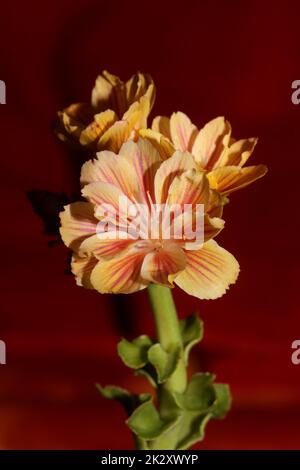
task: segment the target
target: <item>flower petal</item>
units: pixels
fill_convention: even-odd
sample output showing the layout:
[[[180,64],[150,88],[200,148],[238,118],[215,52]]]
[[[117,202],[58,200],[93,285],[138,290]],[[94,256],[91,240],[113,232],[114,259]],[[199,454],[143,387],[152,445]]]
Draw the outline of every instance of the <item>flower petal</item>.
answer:
[[[192,123],[188,116],[181,112],[176,112],[178,113],[173,113],[170,119],[170,126],[171,140],[174,144],[175,148],[182,151],[191,151],[193,143],[198,132],[198,129]]]
[[[133,75],[130,80],[126,81],[126,96],[128,105],[132,104],[135,101],[139,100],[142,96],[146,95],[149,99],[150,103],[150,107],[152,108],[154,102],[155,96],[155,88],[152,77],[148,74],[143,74],[139,72]]]
[[[81,257],[73,253],[71,264],[71,268],[72,272],[75,276],[76,281],[77,285],[90,289],[94,289],[90,281],[91,272],[97,264],[98,260],[92,256]]]
[[[101,111],[106,108],[110,108],[117,112],[118,116],[121,117],[126,109],[126,105],[125,86],[123,82],[116,76],[104,70],[101,75],[98,76],[96,80],[95,85],[92,91],[91,102],[93,107],[98,110]]]
[[[81,243],[85,238],[95,234],[98,221],[94,215],[94,208],[93,204],[86,202],[76,202],[64,207],[64,211],[60,213],[60,218],[61,222],[60,233],[63,241],[66,245],[74,250],[78,250]]]
[[[102,233],[97,233],[97,234],[87,238],[83,241],[80,247],[80,255],[88,255],[93,254],[97,259],[104,258],[108,259],[113,257],[117,255],[122,251],[128,247],[132,242],[132,238],[130,238],[130,235],[125,232],[120,234],[119,232],[115,231],[116,232]],[[124,235],[124,238],[123,238],[119,235]],[[107,238],[110,237],[115,237],[113,238]]]
[[[175,243],[169,242],[165,242],[162,248],[157,250],[154,250],[147,254],[144,259],[141,270],[141,277],[147,281],[168,286],[173,286],[169,281],[169,275],[177,273],[183,270],[186,265],[186,257],[183,249]]]
[[[224,156],[219,163],[218,166],[233,166],[235,165],[241,167],[245,164],[253,152],[258,140],[257,138],[251,138],[247,139],[244,139],[236,141],[230,145],[228,149],[226,149]]]
[[[196,250],[202,247],[204,243],[218,235],[218,234],[224,227],[225,223],[223,219],[216,217],[211,217],[197,210],[195,211],[186,211],[177,215],[171,223],[169,230],[166,227],[166,223],[164,222],[163,231],[164,236],[165,239],[170,232],[172,238],[186,250]]]
[[[175,177],[170,186],[167,201],[168,205],[175,204],[183,205],[185,204],[189,204],[193,205],[193,209],[196,209],[196,204],[204,204],[204,212],[206,212],[210,195],[209,182],[206,176],[205,172],[201,172],[194,169],[186,171],[180,175]]]
[[[264,176],[267,172],[267,167],[264,165],[259,165],[255,166],[251,166],[242,168],[234,166],[229,166],[217,168],[208,173],[208,177],[211,187],[216,190],[225,195],[242,188],[250,184],[260,178]]]
[[[142,96],[139,100],[132,103],[128,109],[124,114],[122,119],[128,122],[131,129],[136,129],[143,128],[147,127],[147,118],[151,110],[150,104],[150,100],[146,96]]]
[[[218,162],[229,142],[231,133],[231,127],[229,122],[223,117],[219,117],[207,123],[200,131],[195,140],[192,150],[192,152],[195,157],[196,162],[203,168],[209,170],[217,166]]]
[[[227,201],[226,197],[222,196],[219,192],[213,189],[210,189],[210,190],[207,213],[210,217],[221,217],[223,213],[223,208]]]
[[[154,178],[157,169],[161,161],[160,155],[152,144],[145,139],[140,138],[137,142],[129,141],[124,144],[120,150],[119,155],[125,157],[135,173],[135,179],[140,190],[141,197],[144,201],[148,201],[148,192],[153,196]]]
[[[151,142],[151,143],[156,149],[159,153],[162,160],[166,160],[168,158],[172,156],[175,151],[173,144],[169,141],[169,139],[162,135],[162,134],[151,129],[140,129],[139,132],[139,136],[146,139]]]
[[[77,144],[80,137],[81,133],[85,128],[93,119],[93,112],[92,107],[88,105],[83,103],[76,103],[71,105],[62,111],[58,112],[58,120],[55,127],[55,132],[58,137],[63,141],[68,141]]]
[[[91,282],[95,289],[101,293],[131,293],[142,289],[146,287],[147,283],[141,279],[140,273],[142,264],[145,254],[144,250],[136,249],[133,245],[118,255],[108,260],[101,260],[95,267],[91,275]]]
[[[87,185],[82,188],[82,195],[92,203],[96,205],[95,212],[95,216],[100,220],[104,217],[111,218],[112,222],[116,224],[118,220],[127,219],[128,212],[128,208],[132,203],[120,189],[112,184],[100,182],[95,182]]]
[[[115,153],[108,151],[97,152],[97,158],[84,163],[81,170],[81,177],[80,179],[82,186],[94,182],[100,182],[112,184],[120,189],[123,193],[129,197],[133,195],[136,197],[139,189],[133,167],[128,160],[121,155],[116,155]]]
[[[117,121],[117,116],[115,112],[109,109],[105,111],[94,116],[94,120],[83,130],[80,136],[80,145],[87,146],[96,143],[103,133]]]
[[[193,157],[190,153],[186,152],[177,151],[168,159],[164,161],[156,172],[154,186],[155,184],[155,197],[156,203],[162,203],[166,202],[170,186],[175,177],[178,176],[184,172],[195,168],[195,162]]]
[[[153,119],[152,126],[152,130],[161,134],[171,141],[170,121],[169,117],[163,116],[158,116]]]
[[[97,145],[97,150],[110,150],[118,154],[118,152],[124,142],[125,142],[129,139],[131,130],[129,123],[124,120],[115,122],[107,131],[106,130],[100,138]]]
[[[214,240],[210,240],[209,242],[205,243],[201,249],[196,251],[186,251],[187,265],[184,271],[173,277],[175,283],[189,294],[202,299],[215,299],[221,297],[226,291],[230,284],[235,283],[239,273],[239,265],[234,256],[217,244]]]
[[[223,229],[225,224],[224,220],[218,217],[211,217],[206,214],[205,213],[204,220],[204,236],[205,242],[209,241],[211,239],[216,237]]]

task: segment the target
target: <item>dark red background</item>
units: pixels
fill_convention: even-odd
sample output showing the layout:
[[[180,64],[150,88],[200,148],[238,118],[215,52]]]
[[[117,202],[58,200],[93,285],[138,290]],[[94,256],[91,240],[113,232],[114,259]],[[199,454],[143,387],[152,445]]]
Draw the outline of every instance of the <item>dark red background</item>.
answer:
[[[225,213],[226,228],[219,238],[220,243],[235,254],[241,265],[241,274],[237,284],[220,300],[199,302],[176,289],[175,296],[181,317],[197,309],[205,321],[206,332],[204,342],[194,351],[192,368],[213,371],[220,381],[231,383],[235,405],[226,420],[210,423],[204,443],[199,448],[211,449],[264,448],[299,448],[300,394],[300,368],[291,364],[291,342],[300,337],[299,292],[299,218],[298,214],[300,155],[299,135],[300,108],[291,103],[291,81],[300,78],[300,49],[299,8],[292,2],[219,2],[186,0],[182,2],[67,0],[40,2],[1,2],[0,37],[0,78],[7,84],[7,104],[0,107],[1,165],[1,299],[0,336],[7,343],[7,365],[0,367],[0,449],[73,448],[132,448],[131,436],[123,423],[124,413],[118,404],[107,402],[97,394],[93,382],[116,383],[135,390],[144,390],[147,386],[120,363],[115,351],[117,340],[123,335],[130,337],[153,330],[145,292],[129,296],[104,296],[76,287],[73,277],[65,274],[67,251],[64,246],[48,247],[41,220],[33,211],[25,193],[36,188],[71,194],[77,186],[74,155],[57,142],[51,131],[51,123],[57,110],[75,101],[87,100],[96,75],[105,68],[125,79],[138,69],[152,74],[157,86],[156,114],[169,114],[175,110],[183,110],[199,125],[218,115],[225,115],[231,121],[236,137],[260,136],[252,162],[269,165],[269,175],[251,187],[233,195]]]

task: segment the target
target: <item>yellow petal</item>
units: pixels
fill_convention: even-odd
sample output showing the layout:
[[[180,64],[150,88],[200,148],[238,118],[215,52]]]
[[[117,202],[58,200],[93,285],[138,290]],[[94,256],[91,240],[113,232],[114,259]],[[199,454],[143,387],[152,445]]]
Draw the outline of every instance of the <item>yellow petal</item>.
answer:
[[[63,141],[67,141],[77,143],[80,137],[81,133],[85,128],[93,119],[93,112],[92,107],[88,105],[83,103],[77,103],[71,105],[62,111],[58,112],[58,120],[55,127],[55,132],[58,137]]]
[[[117,76],[113,75],[106,71],[103,71],[102,75],[98,75],[92,94],[91,101],[94,108],[100,111],[104,110],[107,108],[113,109],[117,113],[120,118],[125,111],[127,106],[125,92],[125,86],[123,82]]]
[[[91,100],[92,106],[97,109],[101,110],[105,107],[109,107],[112,103],[111,104],[112,85],[106,78],[101,75],[99,75],[95,81],[95,85],[92,91]]]
[[[205,213],[204,220],[204,238],[205,242],[209,241],[211,239],[216,237],[223,229],[225,224],[224,220],[218,217],[211,217],[206,214]]]
[[[136,73],[127,81],[125,85],[127,102],[131,104],[145,94],[147,87],[147,82],[148,82],[147,78],[148,77],[143,74],[139,73]]]
[[[177,151],[168,159],[163,162],[157,171],[155,177],[155,195],[156,203],[162,203],[166,202],[170,186],[175,177],[180,175],[184,172],[195,168],[195,162],[193,157],[190,153],[186,152]]]
[[[236,141],[225,151],[224,158],[219,162],[218,166],[237,166],[242,167],[246,163],[248,159],[251,155],[257,143],[258,139],[256,138],[250,138],[248,139],[244,139]]]
[[[175,151],[173,144],[169,141],[169,139],[165,137],[161,134],[151,129],[140,129],[139,132],[139,136],[148,140],[149,140],[159,153],[162,160],[165,160],[171,156],[172,156]]]
[[[110,150],[116,153],[119,151],[123,143],[129,139],[131,130],[130,126],[128,122],[121,120],[123,121],[118,121],[113,124],[100,138],[97,145],[97,150]]]
[[[186,265],[186,257],[184,251],[177,244],[170,242],[165,242],[163,247],[161,249],[155,250],[147,254],[144,259],[141,270],[141,275],[146,281],[168,286],[172,286],[168,279],[169,275],[177,273],[183,270]]]
[[[128,122],[130,129],[138,129],[147,127],[147,118],[149,114],[151,109],[149,100],[146,96],[142,96],[139,100],[132,103],[128,109],[124,114],[122,119]]]
[[[115,112],[109,109],[105,111],[94,116],[94,120],[81,132],[80,139],[80,144],[84,146],[95,144],[99,140],[100,136],[116,122],[117,116]]]
[[[221,217],[223,213],[223,208],[226,202],[227,202],[225,197],[223,196],[217,191],[213,189],[210,189],[209,197],[208,206],[207,212],[210,217]]]
[[[146,288],[147,282],[141,279],[140,272],[142,264],[145,254],[143,250],[137,250],[133,245],[114,258],[107,260],[100,260],[92,272],[91,277],[91,282],[95,289],[101,293],[130,293]]]
[[[188,116],[181,112],[176,112],[178,113],[173,113],[170,119],[170,124],[171,140],[174,144],[175,148],[182,151],[191,151],[195,138],[198,132],[197,128],[192,123]]]
[[[161,134],[171,141],[170,121],[171,120],[167,117],[163,116],[158,116],[153,119],[152,126],[152,130]]]
[[[154,102],[155,96],[155,87],[152,78],[149,74],[143,74],[139,72],[133,75],[130,80],[126,84],[126,97],[128,105],[132,104],[135,101],[139,100],[142,96],[146,95],[149,99],[150,103],[150,107],[152,108]]]
[[[200,131],[195,140],[192,150],[192,152],[195,157],[196,162],[203,168],[209,170],[217,166],[219,159],[222,158],[223,153],[229,142],[231,133],[231,127],[228,121],[225,120],[224,117],[218,117],[205,125]]]
[[[95,234],[98,221],[94,216],[94,205],[86,202],[76,202],[64,207],[64,211],[60,213],[60,218],[61,222],[60,233],[63,241],[66,245],[74,250],[78,250],[81,243],[85,238]]]
[[[91,272],[97,264],[98,260],[92,256],[81,257],[73,253],[71,264],[71,268],[72,272],[75,276],[76,281],[77,285],[82,286],[89,289],[94,289],[90,281]]]
[[[211,187],[216,190],[225,195],[242,188],[250,184],[260,178],[264,176],[267,172],[267,167],[264,165],[258,165],[256,166],[251,166],[242,168],[234,166],[228,166],[221,168],[217,168],[208,173],[208,177]]]
[[[145,97],[148,98],[148,99],[150,103],[150,111],[151,111],[154,104],[154,103],[156,96],[156,89],[154,83],[150,83],[147,90],[145,94]]]
[[[83,186],[93,182],[100,182],[112,184],[120,189],[123,193],[129,197],[133,196],[136,197],[139,191],[139,187],[133,167],[128,160],[128,159],[109,151],[97,152],[97,158],[84,163],[81,170],[81,176],[80,181]]]
[[[156,149],[148,140],[140,138],[137,142],[129,141],[124,144],[120,150],[119,155],[127,159],[128,162],[134,171],[135,175],[135,180],[139,188],[140,196],[140,200],[148,201],[148,192],[153,196],[154,179],[156,171],[161,161],[160,156]]]
[[[239,273],[239,265],[234,256],[217,244],[214,240],[210,240],[209,242],[205,243],[201,249],[196,251],[186,251],[187,265],[184,271],[173,277],[175,283],[190,295],[203,299],[215,299],[220,297],[224,294],[231,284],[235,283]]]

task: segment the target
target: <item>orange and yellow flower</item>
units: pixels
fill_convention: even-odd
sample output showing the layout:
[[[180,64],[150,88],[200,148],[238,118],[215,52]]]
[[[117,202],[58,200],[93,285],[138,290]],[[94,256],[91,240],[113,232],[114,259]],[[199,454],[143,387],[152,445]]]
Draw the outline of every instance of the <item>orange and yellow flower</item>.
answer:
[[[152,129],[154,135],[163,135],[173,145],[175,150],[187,151],[192,153],[196,163],[200,170],[207,172],[207,177],[210,183],[210,187],[225,195],[242,188],[250,184],[265,175],[267,171],[266,165],[244,166],[255,148],[257,142],[257,138],[252,138],[236,140],[231,137],[231,124],[223,117],[219,117],[214,119],[209,122],[200,130],[192,123],[188,116],[181,112],[177,112],[172,114],[171,118],[162,116],[158,116],[153,120]],[[172,151],[168,153],[171,155]]]
[[[177,151],[169,158],[164,160],[154,146],[146,139],[140,138],[138,142],[130,141],[123,144],[118,154],[108,151],[98,152],[96,158],[85,163],[81,171],[82,194],[87,201],[74,203],[67,206],[61,214],[61,235],[65,244],[73,250],[72,269],[78,284],[88,288],[95,289],[101,293],[131,293],[142,289],[151,283],[172,287],[176,284],[189,294],[202,299],[214,299],[223,295],[230,284],[235,283],[239,272],[239,266],[234,256],[216,243],[213,239],[223,228],[225,222],[221,219],[223,207],[223,199],[218,192],[210,188],[208,177],[205,171],[199,171],[194,158],[189,152]],[[161,238],[161,231],[154,237],[144,229],[144,235],[139,237],[120,237],[123,227],[124,218],[128,219],[128,214],[121,213],[119,203],[121,197],[133,203],[144,204],[150,212],[153,204],[171,205],[176,204],[182,207],[187,203],[195,207],[201,203],[204,208],[204,243],[199,244],[174,236],[176,230],[171,230],[173,236],[168,239]],[[117,217],[103,237],[96,228],[103,217],[102,207],[114,207]],[[170,223],[173,229],[176,225],[176,216]],[[191,225],[195,213],[193,212],[190,221]]]
[[[139,129],[147,127],[147,118],[152,108],[155,98],[155,87],[152,78],[147,74],[138,73],[134,75],[125,83],[116,76],[105,71],[97,77],[91,96],[91,104],[79,103],[73,104],[58,113],[58,120],[55,132],[61,140],[74,143],[90,150],[108,149],[117,152],[125,141],[134,138]]]

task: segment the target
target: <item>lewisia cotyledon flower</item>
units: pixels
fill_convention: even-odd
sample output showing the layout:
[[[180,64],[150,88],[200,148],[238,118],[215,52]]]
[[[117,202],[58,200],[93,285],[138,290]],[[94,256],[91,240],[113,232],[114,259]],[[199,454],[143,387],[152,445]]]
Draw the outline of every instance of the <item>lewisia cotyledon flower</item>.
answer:
[[[64,141],[68,141],[94,151],[104,149],[108,149],[117,152],[123,143],[134,136],[139,129],[147,127],[147,118],[152,108],[155,98],[155,87],[152,78],[147,74],[138,73],[134,75],[125,83],[116,76],[104,71],[97,78],[91,96],[91,104],[79,103],[73,104],[58,113],[58,120],[55,131],[59,138]]]
[[[177,151],[169,158],[163,161],[157,149],[147,140],[140,138],[137,143],[129,141],[122,145],[119,154],[108,151],[99,152],[96,158],[85,163],[82,168],[81,181],[83,186],[82,193],[87,202],[76,202],[65,207],[61,215],[61,235],[65,244],[73,250],[72,269],[78,284],[88,288],[92,288],[102,293],[130,293],[145,288],[150,282],[172,287],[176,284],[188,293],[202,299],[214,299],[223,295],[230,284],[236,281],[239,271],[239,266],[234,256],[216,243],[213,239],[223,228],[224,222],[221,218],[223,206],[223,199],[217,191],[211,189],[205,172],[200,172],[192,155],[187,152]],[[165,223],[164,216],[160,220],[160,228],[154,237],[142,217],[138,238],[127,231],[124,237],[120,236],[130,217],[120,209],[120,199],[129,201],[134,205],[140,204],[147,208],[151,219],[152,209],[155,204],[165,207],[173,204],[177,207],[192,206],[193,211],[187,215],[183,212],[170,219],[170,239],[162,238],[162,227]],[[199,244],[196,240],[176,237],[177,223],[184,218],[188,225],[193,223],[198,205],[202,205],[204,217],[204,243]],[[109,208],[112,217],[106,231],[99,233],[98,227],[103,223],[103,210]]]
[[[267,171],[267,167],[263,164],[243,167],[254,150],[258,138],[252,138],[236,140],[231,137],[231,127],[229,122],[223,117],[219,117],[214,119],[209,122],[200,130],[192,123],[188,116],[181,112],[177,112],[172,114],[171,118],[163,116],[158,116],[153,120],[152,129],[155,134],[161,134],[171,142],[176,150],[187,151],[192,153],[199,168],[206,171],[210,184],[211,188],[215,189],[224,195],[228,194],[250,184],[265,175]]]

